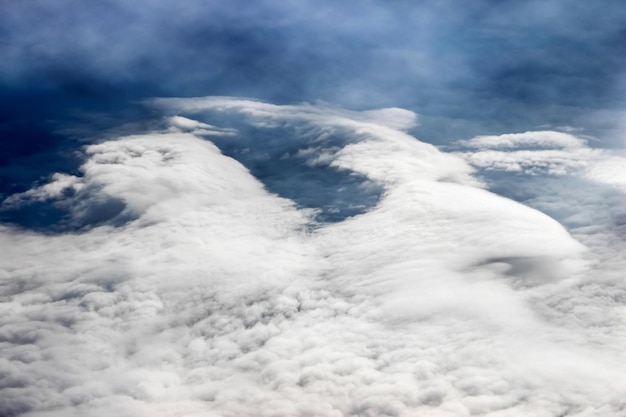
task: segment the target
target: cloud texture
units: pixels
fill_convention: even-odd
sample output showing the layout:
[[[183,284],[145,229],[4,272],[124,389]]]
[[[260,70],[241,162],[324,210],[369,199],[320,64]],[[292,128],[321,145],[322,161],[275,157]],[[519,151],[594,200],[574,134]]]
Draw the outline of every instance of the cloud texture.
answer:
[[[581,245],[561,224],[537,210],[489,192],[467,162],[483,167],[508,167],[499,153],[480,166],[478,156],[492,147],[508,151],[518,145],[557,149],[589,162],[586,175],[613,188],[620,160],[600,157],[575,138],[555,133],[474,139],[465,144],[476,151],[459,155],[445,153],[404,133],[417,122],[414,113],[399,109],[358,112],[308,105],[281,106],[249,100],[216,97],[193,99],[161,99],[150,103],[165,115],[163,129],[89,145],[79,175],[56,174],[50,182],[4,200],[3,210],[42,202],[64,211],[57,232],[44,234],[5,224],[0,227],[4,255],[0,261],[0,414],[4,416],[300,416],[620,416],[626,411],[623,350],[626,337],[622,320],[626,285],[616,276],[624,262],[623,244],[611,252],[609,234],[596,233]],[[332,222],[317,222],[318,211],[270,192],[243,164],[260,164],[258,137],[245,137],[252,127],[257,132],[285,129],[295,135],[280,142],[287,148],[281,157],[318,169],[356,176],[361,187],[379,187],[380,193],[360,214]],[[223,147],[241,141],[230,158],[211,142]],[[529,159],[514,153],[507,155],[525,170]],[[288,171],[291,187],[299,186],[295,171]]]

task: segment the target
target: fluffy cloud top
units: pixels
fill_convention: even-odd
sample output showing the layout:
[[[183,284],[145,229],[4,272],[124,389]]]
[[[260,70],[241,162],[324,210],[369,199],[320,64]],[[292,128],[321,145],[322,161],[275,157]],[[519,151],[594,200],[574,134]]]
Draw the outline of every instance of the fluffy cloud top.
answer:
[[[0,238],[5,253],[0,262],[0,414],[8,416],[210,416],[464,416],[475,415],[498,416],[618,416],[626,410],[622,346],[626,339],[619,315],[624,285],[596,267],[594,254],[570,236],[559,223],[540,212],[485,190],[462,158],[418,141],[403,131],[415,123],[415,114],[398,109],[358,113],[312,105],[287,106],[219,97],[188,100],[170,99],[155,102],[166,113],[169,126],[160,131],[121,138],[86,147],[87,159],[78,175],[57,174],[51,182],[6,200],[3,205],[14,207],[44,200],[65,207],[68,223],[77,225],[72,232],[42,234],[2,224]],[[359,174],[383,188],[379,202],[364,213],[333,223],[316,223],[314,213],[270,192],[239,162],[223,154],[210,140],[238,140],[247,123],[259,129],[296,126],[303,136],[292,138],[317,167]],[[219,125],[233,115],[242,115],[244,123]]]

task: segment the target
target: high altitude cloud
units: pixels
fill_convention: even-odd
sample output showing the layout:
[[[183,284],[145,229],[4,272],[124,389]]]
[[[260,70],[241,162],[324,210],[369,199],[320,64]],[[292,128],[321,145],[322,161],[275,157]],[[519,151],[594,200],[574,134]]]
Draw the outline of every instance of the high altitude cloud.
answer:
[[[87,158],[78,176],[57,174],[52,181],[4,201],[5,207],[44,201],[63,206],[71,232],[43,234],[2,224],[0,362],[0,414],[8,416],[160,415],[209,416],[458,416],[479,415],[502,416],[618,416],[625,411],[622,350],[625,334],[618,318],[624,283],[604,278],[611,270],[596,267],[595,254],[573,239],[559,223],[538,211],[485,191],[465,160],[414,139],[402,131],[416,122],[413,113],[398,109],[369,112],[352,112],[310,105],[286,106],[225,98],[159,100],[153,104],[163,111],[169,126],[162,130],[108,141],[86,147]],[[284,158],[299,158],[322,169],[356,173],[383,188],[380,200],[364,213],[333,223],[316,223],[315,212],[269,192],[242,164],[220,152],[210,141],[243,141],[253,153],[255,137],[244,139],[249,125],[261,130],[292,126],[301,134],[283,142],[291,150]],[[114,201],[117,209],[95,219],[89,208]]]

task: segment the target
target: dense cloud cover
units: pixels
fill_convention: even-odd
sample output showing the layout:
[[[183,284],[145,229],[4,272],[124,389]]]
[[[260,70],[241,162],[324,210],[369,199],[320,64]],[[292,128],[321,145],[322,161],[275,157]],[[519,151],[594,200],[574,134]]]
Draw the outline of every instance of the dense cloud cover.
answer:
[[[40,203],[60,211],[59,219],[45,233],[25,225],[1,224],[0,295],[0,415],[7,416],[338,416],[620,416],[626,412],[623,309],[626,286],[620,273],[626,265],[624,234],[625,198],[622,155],[590,149],[581,137],[548,131],[475,138],[457,144],[454,153],[446,153],[405,133],[418,122],[415,113],[397,108],[358,112],[317,105],[276,105],[252,100],[210,97],[152,100],[148,105],[163,117],[160,127],[148,132],[106,140],[85,147],[86,158],[77,173],[57,173],[49,181],[5,199],[1,209],[8,212]],[[323,208],[283,196],[289,188],[308,185],[329,195]],[[489,192],[486,188],[516,190],[514,197],[551,214],[570,230],[542,212]],[[591,196],[585,206],[583,191],[573,191],[570,183],[583,184],[612,200]],[[363,190],[349,201],[340,197],[343,183]],[[285,160],[283,177],[262,170],[277,160]],[[319,214],[334,210],[347,215],[329,219]],[[298,176],[307,167],[325,174]],[[327,174],[338,182],[318,180]]]

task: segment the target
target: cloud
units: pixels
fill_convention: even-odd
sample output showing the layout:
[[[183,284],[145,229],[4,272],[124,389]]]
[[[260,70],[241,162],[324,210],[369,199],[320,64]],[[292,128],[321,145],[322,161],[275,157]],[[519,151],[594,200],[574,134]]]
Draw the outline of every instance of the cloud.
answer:
[[[540,131],[475,138],[459,142],[462,152],[457,153],[478,169],[493,189],[546,212],[564,224],[580,239],[587,240],[588,236],[601,230],[618,237],[623,226],[625,193],[624,180],[624,170],[626,159],[620,154],[620,150],[600,149],[590,147],[585,139],[561,132]]]
[[[156,100],[167,125],[161,130],[107,141],[86,147],[87,158],[78,175],[61,175],[3,203],[18,206],[45,199],[65,206],[70,220],[81,225],[71,231],[44,234],[4,224],[0,236],[5,253],[0,260],[1,414],[9,416],[147,415],[380,416],[547,415],[620,415],[625,410],[621,348],[625,339],[619,316],[623,282],[605,277],[620,270],[597,267],[598,252],[584,248],[556,221],[534,209],[486,191],[464,159],[419,141],[404,132],[416,117],[401,109],[359,113],[313,105],[282,106],[250,100],[218,98]],[[311,149],[303,158],[314,160],[324,153],[320,168],[356,173],[383,188],[380,199],[363,213],[334,222],[317,223],[314,211],[268,191],[240,162],[223,154],[211,141],[254,143],[259,137],[243,138],[251,125],[259,132],[292,127],[301,134],[279,140],[283,147]],[[120,211],[89,221],[91,207],[112,199],[120,203]],[[300,185],[293,169],[285,173],[292,187]],[[197,136],[198,129],[226,134]]]
[[[494,136],[479,136],[472,139],[458,142],[460,146],[470,149],[462,154],[473,166],[488,170],[515,172],[527,174],[541,174],[560,175],[580,173],[584,176],[590,175],[601,182],[615,183],[620,181],[619,166],[623,164],[624,158],[617,156],[612,156],[610,151],[592,148],[588,146],[585,140],[567,133],[548,131],[538,131],[515,134],[509,134]],[[602,175],[607,169],[614,171],[612,175]]]
[[[460,144],[469,148],[478,149],[521,149],[525,148],[536,149],[574,149],[583,147],[586,143],[581,139],[570,134],[552,131],[537,131],[535,132],[528,132],[516,134],[507,134],[495,136],[479,136],[469,140],[459,142]]]
[[[479,173],[494,191],[504,194],[548,214],[566,226],[573,236],[588,247],[591,252],[585,257],[592,262],[595,277],[587,276],[572,285],[565,286],[548,297],[545,302],[559,310],[568,310],[574,319],[571,323],[587,332],[593,329],[598,339],[617,337],[609,323],[622,320],[610,313],[609,305],[618,305],[623,294],[621,272],[626,266],[626,226],[626,189],[623,184],[625,160],[619,150],[589,148],[587,140],[567,134],[556,132],[525,132],[527,133],[475,138],[460,143],[467,148],[460,155],[479,169]]]
[[[457,142],[462,151],[457,153],[471,164],[486,173],[492,171],[497,176],[499,172],[508,172],[522,175],[563,176],[589,181],[619,192],[624,192],[624,183],[626,160],[620,153],[620,149],[601,149],[589,147],[587,140],[567,133],[551,131],[537,131],[493,136],[481,136]]]
[[[585,175],[589,178],[600,183],[607,184],[621,188],[622,190],[626,189],[626,158],[618,156],[614,156],[610,157],[606,157],[587,168]]]

